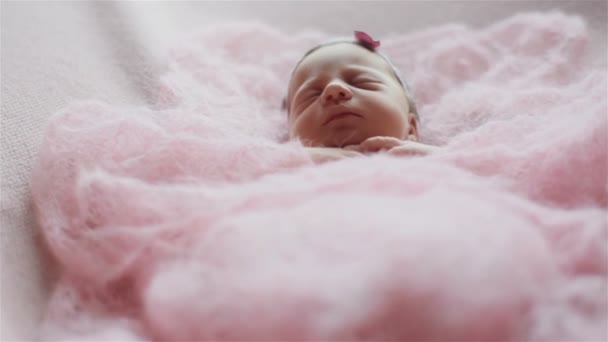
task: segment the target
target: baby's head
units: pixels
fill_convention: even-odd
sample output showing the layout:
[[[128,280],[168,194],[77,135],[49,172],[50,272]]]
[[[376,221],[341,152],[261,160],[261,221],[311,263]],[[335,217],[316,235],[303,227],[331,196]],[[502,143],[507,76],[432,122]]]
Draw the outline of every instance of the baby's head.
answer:
[[[407,85],[402,81],[393,65],[375,49],[380,44],[361,32],[356,32],[356,40],[343,39],[322,44],[313,48],[306,53],[293,70],[284,104],[289,116],[289,132],[290,138],[298,139],[307,146],[341,147],[358,144],[371,137],[378,136],[387,136],[407,140],[418,140],[418,115]]]

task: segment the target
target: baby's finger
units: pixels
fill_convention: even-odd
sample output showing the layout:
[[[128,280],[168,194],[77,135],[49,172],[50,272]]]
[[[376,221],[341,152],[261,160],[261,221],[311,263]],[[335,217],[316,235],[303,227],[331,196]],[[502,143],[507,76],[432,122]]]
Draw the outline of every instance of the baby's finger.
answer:
[[[340,151],[340,156],[344,157],[342,158],[347,158],[354,157],[363,156],[363,154],[357,151],[353,151],[345,150],[344,149]]]
[[[416,145],[403,145],[392,148],[388,152],[389,154],[397,156],[421,156],[429,154],[429,151]]]
[[[378,137],[373,137],[369,138],[364,141],[359,145],[361,150],[365,152],[376,152],[382,150],[388,150],[402,144],[402,141],[396,138],[390,137],[384,137],[380,136]]]
[[[315,153],[311,155],[312,160],[316,163],[323,163],[327,162],[340,160],[345,158],[345,156],[337,153],[326,153],[328,152],[323,153],[319,152],[321,153]]]
[[[349,151],[355,151],[359,152],[360,150],[360,145],[348,145],[343,148],[343,149]]]

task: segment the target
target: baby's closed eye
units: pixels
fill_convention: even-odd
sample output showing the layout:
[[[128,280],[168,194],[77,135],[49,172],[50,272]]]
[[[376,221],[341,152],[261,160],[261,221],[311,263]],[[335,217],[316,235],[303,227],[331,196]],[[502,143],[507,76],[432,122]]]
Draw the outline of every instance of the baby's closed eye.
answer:
[[[294,98],[295,110],[298,111],[302,110],[302,106],[307,106],[320,96],[322,92],[320,89],[312,88],[314,89],[307,90],[299,94]]]
[[[380,80],[368,77],[359,77],[352,80],[351,84],[356,87],[366,89],[376,89],[381,82]]]
[[[302,98],[301,96],[301,101],[304,102],[309,101],[315,99],[321,95],[322,91],[319,89],[312,89],[303,94]]]
[[[322,89],[316,88],[312,89],[307,92],[307,98],[311,98],[316,97],[322,94]]]

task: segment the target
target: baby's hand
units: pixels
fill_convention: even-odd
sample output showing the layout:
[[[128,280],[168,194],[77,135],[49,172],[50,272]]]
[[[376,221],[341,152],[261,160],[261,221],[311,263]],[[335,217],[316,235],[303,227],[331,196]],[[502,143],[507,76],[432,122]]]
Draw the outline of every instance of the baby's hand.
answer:
[[[352,157],[362,156],[363,154],[359,152],[355,151],[347,150],[340,148],[316,147],[305,147],[305,149],[311,158],[316,164],[321,163],[343,159],[347,158]]]
[[[376,136],[367,139],[358,145],[352,145],[344,147],[346,150],[364,153],[386,152],[392,155],[405,156],[422,156],[431,154],[439,149],[437,148],[438,147],[407,140],[401,140],[393,137]]]

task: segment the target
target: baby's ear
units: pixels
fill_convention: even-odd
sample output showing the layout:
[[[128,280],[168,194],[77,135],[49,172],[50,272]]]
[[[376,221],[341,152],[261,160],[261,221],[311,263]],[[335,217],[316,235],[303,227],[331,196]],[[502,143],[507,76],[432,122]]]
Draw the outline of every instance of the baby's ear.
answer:
[[[409,127],[407,135],[407,140],[418,142],[419,141],[418,122],[417,115],[414,113],[409,113],[408,116],[408,121]]]

